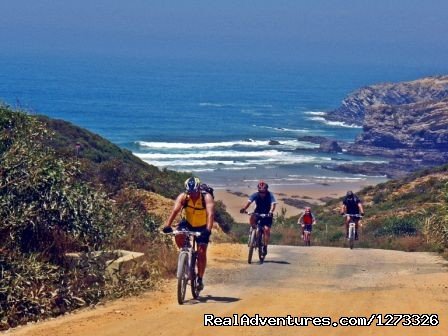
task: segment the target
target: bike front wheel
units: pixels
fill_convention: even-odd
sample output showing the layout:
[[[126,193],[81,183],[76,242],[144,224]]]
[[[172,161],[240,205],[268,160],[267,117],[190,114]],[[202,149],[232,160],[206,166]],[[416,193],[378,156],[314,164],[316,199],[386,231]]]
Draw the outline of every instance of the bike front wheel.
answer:
[[[265,257],[264,252],[264,235],[262,230],[261,229],[258,235],[258,252],[260,263],[263,263]]]
[[[350,249],[353,249],[354,245],[355,235],[355,229],[356,228],[352,227],[350,228],[349,229],[349,245]]]
[[[198,289],[197,276],[198,272],[197,267],[197,252],[192,253],[191,268],[190,272],[191,286],[191,292],[194,299],[198,299],[200,291]]]
[[[311,245],[310,237],[310,233],[308,233],[306,237],[306,245],[309,246]]]
[[[178,273],[178,277],[177,294],[178,302],[181,306],[184,302],[186,293],[186,289],[189,276],[188,271],[188,257],[187,253],[181,253],[179,257],[178,267],[180,267],[180,269]]]

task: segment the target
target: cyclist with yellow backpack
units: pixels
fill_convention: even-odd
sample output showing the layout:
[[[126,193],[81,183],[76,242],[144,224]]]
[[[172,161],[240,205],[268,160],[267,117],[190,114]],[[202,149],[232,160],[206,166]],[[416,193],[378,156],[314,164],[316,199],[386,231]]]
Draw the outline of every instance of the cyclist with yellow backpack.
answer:
[[[201,181],[196,177],[191,177],[185,181],[185,192],[183,192],[177,197],[172,211],[163,228],[163,233],[168,233],[172,231],[171,225],[179,212],[183,211],[182,219],[177,228],[179,230],[185,229],[191,231],[199,232],[202,234],[197,238],[198,250],[198,290],[202,290],[204,286],[202,281],[205,271],[207,258],[206,257],[207,248],[214,220],[214,200],[212,194],[201,188]],[[182,235],[176,235],[176,244],[180,249],[183,245],[183,241],[186,237]]]

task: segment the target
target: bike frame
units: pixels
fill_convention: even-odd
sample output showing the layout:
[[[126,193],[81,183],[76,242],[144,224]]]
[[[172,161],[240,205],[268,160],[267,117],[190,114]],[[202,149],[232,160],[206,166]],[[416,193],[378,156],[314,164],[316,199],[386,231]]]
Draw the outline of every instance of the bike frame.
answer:
[[[248,213],[246,212],[249,216],[254,215],[256,216],[256,227],[250,227],[248,244],[249,250],[248,263],[250,264],[252,260],[253,249],[258,248],[260,263],[264,262],[264,256],[261,250],[261,246],[264,246],[264,226],[260,224],[261,219],[269,216],[268,214]],[[255,236],[254,234],[255,231]]]
[[[188,281],[189,281],[191,288],[192,294],[195,299],[199,296],[199,291],[197,290],[196,277],[195,263],[197,262],[197,248],[196,237],[200,236],[200,233],[186,230],[176,230],[171,233],[174,235],[184,235],[185,237],[184,241],[179,253],[178,260],[177,271],[176,273],[178,281],[178,303],[183,304],[185,296],[186,288]],[[193,237],[193,243],[191,243],[191,237]],[[184,266],[186,260],[186,270]]]
[[[305,230],[304,229],[303,236],[304,236],[303,238],[305,245],[310,245],[309,242],[310,244],[311,231]]]
[[[347,214],[345,215],[349,217],[348,230],[348,235],[349,245],[350,249],[352,249],[354,245],[354,241],[356,236],[356,222],[354,218],[359,218],[359,221],[362,217],[362,216],[358,214]]]

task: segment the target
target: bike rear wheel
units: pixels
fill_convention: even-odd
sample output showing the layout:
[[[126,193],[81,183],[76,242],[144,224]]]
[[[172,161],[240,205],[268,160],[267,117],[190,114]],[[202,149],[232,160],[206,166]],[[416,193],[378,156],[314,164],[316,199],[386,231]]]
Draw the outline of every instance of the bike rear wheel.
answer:
[[[251,264],[253,255],[253,251],[255,247],[256,239],[256,230],[252,230],[250,236],[249,235],[249,240],[248,247],[249,245],[248,259],[248,263]]]
[[[178,277],[177,294],[178,302],[181,306],[184,303],[186,291],[187,284],[189,276],[188,271],[188,257],[187,253],[181,253],[179,257],[178,267],[181,267],[180,272],[178,273]]]

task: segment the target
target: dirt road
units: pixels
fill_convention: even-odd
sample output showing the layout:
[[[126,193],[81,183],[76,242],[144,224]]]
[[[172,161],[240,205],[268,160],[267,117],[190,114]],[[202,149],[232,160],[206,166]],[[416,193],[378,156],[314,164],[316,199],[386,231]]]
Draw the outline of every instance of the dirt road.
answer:
[[[246,263],[246,247],[241,245],[215,244],[210,247],[210,268],[206,277],[206,286],[199,301],[190,301],[181,307],[176,302],[174,281],[168,283],[161,292],[148,293],[138,298],[119,300],[91,310],[86,310],[50,321],[14,330],[9,334],[42,336],[55,335],[216,335],[442,335],[448,335],[448,267],[444,260],[431,254],[365,249],[350,249],[319,247],[297,247],[275,246],[271,247],[266,261],[263,265]],[[297,326],[293,327],[255,326],[214,326],[204,327],[204,314],[213,314],[220,317],[248,314],[251,318],[257,314],[263,317],[274,316],[331,317],[333,322],[344,316],[370,316],[374,314],[438,314],[440,325],[433,327],[380,327],[376,326],[365,327]]]

